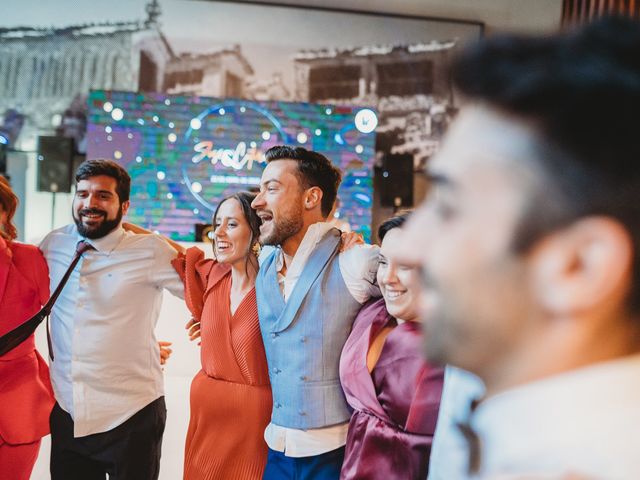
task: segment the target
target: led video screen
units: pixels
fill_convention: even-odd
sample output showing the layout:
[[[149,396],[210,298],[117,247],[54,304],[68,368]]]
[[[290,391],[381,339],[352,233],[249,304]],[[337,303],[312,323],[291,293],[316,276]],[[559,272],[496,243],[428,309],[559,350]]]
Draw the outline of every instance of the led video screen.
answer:
[[[339,207],[336,216],[370,239],[372,196],[372,174],[377,117],[373,110],[363,107],[272,101],[261,102],[244,100],[111,91],[92,91],[89,96],[89,121],[87,139],[87,158],[113,158],[127,169],[132,178],[131,199],[128,220],[177,240],[194,241],[194,224],[210,223],[212,214],[221,199],[238,191],[258,187],[264,164],[263,153],[270,147],[281,144],[297,145],[323,153],[343,172],[343,181],[339,191]]]

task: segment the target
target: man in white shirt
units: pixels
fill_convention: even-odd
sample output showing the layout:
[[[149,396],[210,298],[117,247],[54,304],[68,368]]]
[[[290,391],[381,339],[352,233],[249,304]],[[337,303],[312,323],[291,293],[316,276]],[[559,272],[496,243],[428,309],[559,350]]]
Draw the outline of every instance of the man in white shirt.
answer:
[[[424,316],[425,352],[430,361],[457,366],[476,374],[485,382],[486,394],[462,429],[469,442],[469,475],[485,478],[552,478],[572,474],[601,479],[640,479],[640,456],[637,452],[637,437],[640,430],[640,138],[637,126],[640,98],[640,23],[611,17],[573,31],[543,38],[491,37],[464,52],[453,67],[453,80],[466,101],[439,151],[427,167],[436,190],[408,222],[398,261],[418,267],[422,290],[420,301]]]
[[[83,163],[76,172],[76,191],[73,203],[73,216],[75,223],[51,232],[40,245],[49,265],[52,291],[72,261],[78,242],[86,241],[92,248],[84,253],[54,307],[51,317],[53,358],[50,363],[52,383],[57,402],[51,414],[51,474],[53,480],[85,480],[110,478],[138,480],[158,478],[161,444],[166,415],[158,345],[154,333],[165,288],[177,296],[183,297],[183,284],[170,264],[177,252],[156,235],[135,235],[122,229],[122,218],[129,206],[130,176],[121,166],[109,160],[90,160]]]
[[[341,351],[354,319],[362,304],[378,291],[374,284],[379,250],[371,245],[359,245],[340,254],[340,232],[325,221],[334,204],[341,174],[324,155],[298,147],[272,147],[265,155],[268,163],[262,175],[260,192],[252,204],[261,220],[260,243],[277,246],[262,263],[256,283],[258,309],[269,369],[274,403],[271,422],[264,432],[269,451],[264,479],[338,479],[341,468],[350,413],[339,382],[338,368]]]

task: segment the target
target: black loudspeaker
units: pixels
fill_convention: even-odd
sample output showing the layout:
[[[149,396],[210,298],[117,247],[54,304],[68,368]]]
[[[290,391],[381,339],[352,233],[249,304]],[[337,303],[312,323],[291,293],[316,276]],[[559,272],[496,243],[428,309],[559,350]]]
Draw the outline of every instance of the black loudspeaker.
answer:
[[[413,206],[413,198],[414,180],[413,176],[414,168],[413,154],[386,154],[383,158],[382,168],[378,171],[381,189],[381,204],[383,207],[404,208],[409,208]]]
[[[38,140],[38,146],[37,163],[38,167],[37,174],[37,190],[45,192],[70,192],[72,183],[72,168],[74,152],[73,143],[73,139],[61,137],[49,136],[40,136]]]
[[[206,224],[198,223],[194,225],[195,229],[195,237],[194,242],[203,242],[212,243],[213,239],[213,229],[211,224]]]

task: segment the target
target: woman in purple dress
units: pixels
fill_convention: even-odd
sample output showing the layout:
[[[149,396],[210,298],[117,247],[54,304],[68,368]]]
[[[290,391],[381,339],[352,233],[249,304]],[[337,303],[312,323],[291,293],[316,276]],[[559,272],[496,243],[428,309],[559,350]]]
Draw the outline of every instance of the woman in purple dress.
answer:
[[[380,226],[379,236],[381,240],[380,263],[377,278],[383,297],[368,303],[360,312],[354,323],[353,329],[343,349],[340,365],[340,378],[348,402],[354,410],[349,426],[344,463],[341,472],[341,479],[403,479],[427,479],[429,456],[437,419],[445,370],[427,364],[423,359],[421,349],[422,344],[415,288],[409,280],[413,272],[388,259],[388,254],[394,247],[406,215],[388,220]]]

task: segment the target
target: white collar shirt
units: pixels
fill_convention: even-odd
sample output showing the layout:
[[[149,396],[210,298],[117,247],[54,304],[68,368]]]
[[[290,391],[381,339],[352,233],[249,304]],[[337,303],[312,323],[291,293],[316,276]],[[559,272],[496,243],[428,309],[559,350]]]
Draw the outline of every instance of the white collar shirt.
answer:
[[[472,402],[480,399],[484,394],[484,384],[476,375],[461,369],[448,365],[445,369],[444,381],[436,428],[429,460],[429,480],[448,480],[465,478],[468,471],[469,452],[466,440],[458,427],[459,423],[467,422],[471,411]]]
[[[336,449],[345,445],[349,422],[324,428],[301,430],[283,427],[270,422],[265,431],[265,441],[272,450],[283,452],[290,457],[305,457],[319,455]],[[379,247],[372,245],[358,245],[339,254],[338,260],[341,273],[349,292],[357,302],[362,304],[372,297],[381,295],[375,282],[378,263]],[[310,226],[294,256],[287,259],[282,249],[278,249],[276,261],[278,280],[283,297],[287,301],[301,275],[309,257],[323,237],[334,227],[331,223],[321,222]],[[286,275],[280,273],[286,264]]]
[[[52,232],[44,239],[40,247],[48,263],[52,290],[57,286],[72,260],[78,240],[87,240],[96,250],[86,251],[74,270],[56,303],[51,314],[51,331],[54,359],[50,364],[51,378],[56,399],[61,407],[72,416],[74,423],[74,437],[80,437],[110,430],[121,424],[145,406],[163,395],[163,379],[159,359],[159,349],[154,332],[162,301],[163,289],[167,289],[176,296],[183,297],[183,284],[170,262],[178,253],[157,235],[135,235],[119,227],[100,239],[88,240],[80,236],[75,225],[69,225]]]
[[[640,480],[640,458],[637,439],[640,428],[640,354],[604,362],[527,384],[493,396],[479,404],[473,415],[471,425],[480,438],[481,466],[480,479],[508,479],[529,476],[537,478],[557,478],[570,473],[600,480]]]

